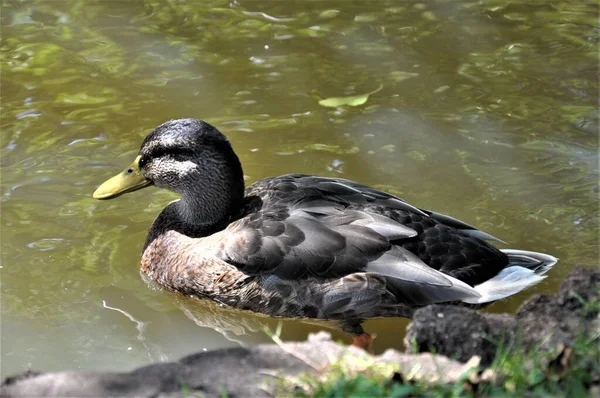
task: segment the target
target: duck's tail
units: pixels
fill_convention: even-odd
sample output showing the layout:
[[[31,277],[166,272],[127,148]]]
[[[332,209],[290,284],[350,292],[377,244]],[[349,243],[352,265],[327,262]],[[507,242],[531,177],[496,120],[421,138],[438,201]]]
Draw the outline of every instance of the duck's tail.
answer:
[[[531,286],[536,284],[545,278],[544,274],[551,269],[558,259],[550,255],[534,252],[518,250],[502,249],[501,251],[507,255],[509,259],[509,264],[499,273],[491,279],[473,287],[482,297],[466,299],[462,301],[472,304],[480,304],[492,302],[515,294]]]

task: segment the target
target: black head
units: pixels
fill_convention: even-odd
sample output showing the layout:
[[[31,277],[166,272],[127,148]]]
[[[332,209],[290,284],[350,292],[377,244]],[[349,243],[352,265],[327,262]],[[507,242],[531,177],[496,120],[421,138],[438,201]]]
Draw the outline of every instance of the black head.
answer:
[[[242,168],[238,158],[226,136],[211,125],[203,121],[195,119],[177,119],[165,122],[156,128],[144,139],[137,158],[125,171],[102,184],[94,194],[96,199],[109,199],[151,185],[170,190],[182,194],[182,202],[190,213],[199,206],[204,206],[223,217],[223,212],[236,211],[231,208],[240,205],[243,198],[244,185]]]
[[[196,190],[192,185],[196,185],[201,180],[211,180],[218,179],[225,181],[243,179],[243,174],[239,160],[226,136],[213,126],[203,121],[195,119],[178,119],[165,122],[152,131],[144,140],[139,151],[139,167],[142,174],[156,186],[174,191],[183,194],[188,190]]]

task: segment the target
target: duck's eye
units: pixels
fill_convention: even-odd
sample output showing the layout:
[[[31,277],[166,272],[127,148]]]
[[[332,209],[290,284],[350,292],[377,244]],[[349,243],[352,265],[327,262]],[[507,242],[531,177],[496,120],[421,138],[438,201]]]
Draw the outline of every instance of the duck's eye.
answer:
[[[131,168],[130,167],[127,171],[127,174],[132,174],[134,170]]]

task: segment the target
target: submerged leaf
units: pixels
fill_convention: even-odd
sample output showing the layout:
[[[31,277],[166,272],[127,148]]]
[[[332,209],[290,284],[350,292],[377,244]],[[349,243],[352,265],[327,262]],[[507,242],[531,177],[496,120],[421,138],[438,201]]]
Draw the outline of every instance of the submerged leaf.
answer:
[[[359,152],[359,148],[354,146],[349,148],[344,148],[337,145],[324,144],[318,143],[313,144],[305,145],[305,149],[319,151],[329,152],[338,154],[342,155],[343,154],[355,154]]]
[[[323,99],[319,101],[319,105],[326,107],[336,107],[345,105],[352,106],[358,106],[364,104],[368,100],[369,96],[375,94],[383,89],[383,85],[381,83],[378,88],[368,93],[353,96],[341,97],[334,97]]]
[[[322,11],[319,15],[319,18],[322,19],[328,19],[336,17],[340,12],[339,10],[331,9],[329,10]]]
[[[412,72],[398,71],[394,71],[390,73],[390,77],[397,82],[400,82],[408,79],[414,77],[419,76],[419,73]]]

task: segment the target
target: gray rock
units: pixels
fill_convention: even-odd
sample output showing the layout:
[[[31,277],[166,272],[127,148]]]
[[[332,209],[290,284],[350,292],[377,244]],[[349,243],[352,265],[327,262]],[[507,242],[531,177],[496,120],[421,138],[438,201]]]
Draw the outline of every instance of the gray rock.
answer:
[[[419,352],[434,352],[462,362],[466,362],[475,355],[481,357],[482,364],[489,364],[493,360],[496,350],[496,340],[498,333],[492,321],[492,325],[484,315],[468,308],[446,305],[432,305],[415,311],[412,323],[408,325],[405,341],[408,350],[415,349]]]
[[[129,373],[73,372],[62,372],[38,374],[6,380],[0,390],[2,397],[101,397],[108,396],[131,397],[166,397],[189,396],[195,393],[210,397],[222,395],[222,391],[226,390],[229,397],[259,397],[270,396],[262,387],[263,379],[268,378],[267,373],[281,372],[294,374],[311,368],[293,355],[287,355],[277,346],[268,345],[249,348],[233,348],[195,354],[184,358],[177,362],[156,364],[140,368]]]

